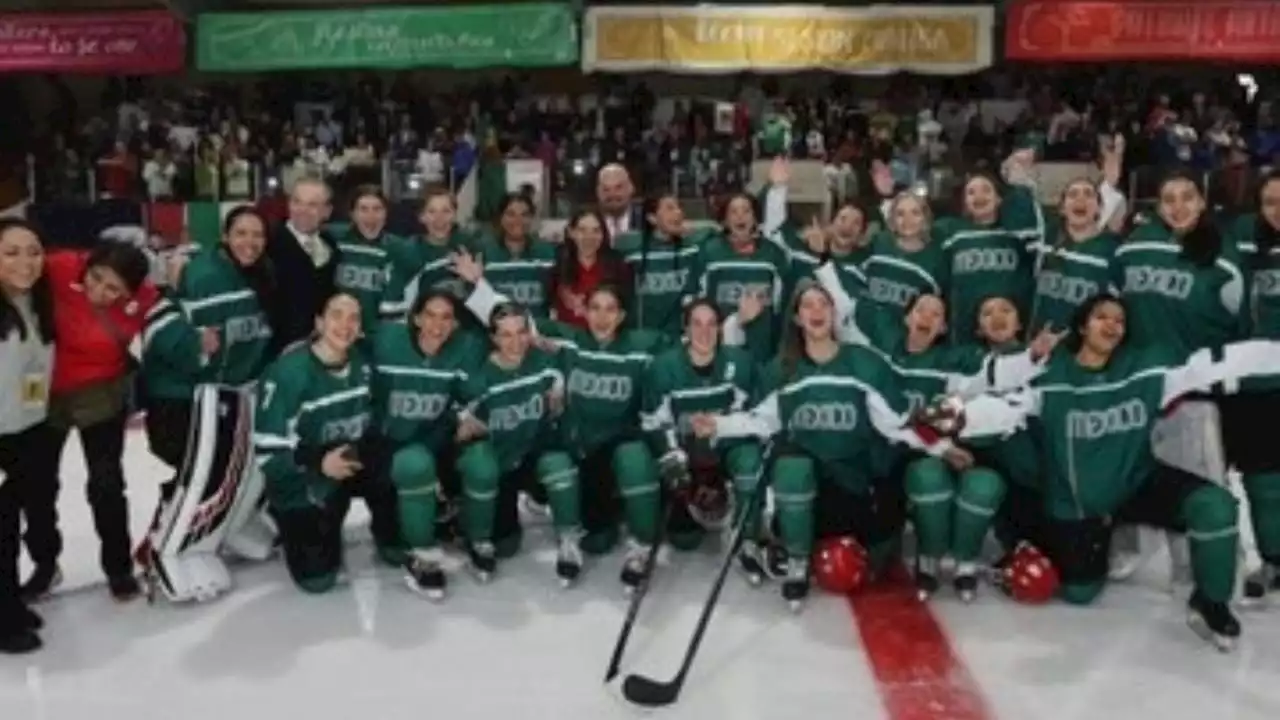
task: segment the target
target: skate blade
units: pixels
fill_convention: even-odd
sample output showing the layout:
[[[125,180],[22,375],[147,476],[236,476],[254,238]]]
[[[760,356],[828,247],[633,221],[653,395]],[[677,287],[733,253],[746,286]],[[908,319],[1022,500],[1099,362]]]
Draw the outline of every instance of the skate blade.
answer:
[[[442,589],[429,589],[423,588],[417,584],[415,580],[407,576],[404,581],[407,588],[416,595],[423,597],[434,602],[438,602],[444,599],[446,592]]]
[[[1212,630],[1198,613],[1192,612],[1188,614],[1187,623],[1191,630],[1203,640],[1213,646],[1221,653],[1230,653],[1235,647],[1236,639],[1220,635]]]

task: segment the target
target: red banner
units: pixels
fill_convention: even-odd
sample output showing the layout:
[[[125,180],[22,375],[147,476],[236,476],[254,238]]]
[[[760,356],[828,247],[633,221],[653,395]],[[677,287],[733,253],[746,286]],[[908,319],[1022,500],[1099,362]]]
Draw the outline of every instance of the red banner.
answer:
[[[1016,0],[1010,4],[1007,18],[1006,57],[1017,60],[1068,61],[1157,60],[1176,61],[1219,60],[1252,63],[1280,63],[1280,3],[1248,0],[1197,3],[1154,0],[1132,0],[1128,2],[1073,2],[1069,0]]]
[[[126,74],[156,74],[182,71],[186,64],[186,31],[183,23],[167,11],[134,11],[113,13],[23,14],[0,15],[0,72],[80,72]]]

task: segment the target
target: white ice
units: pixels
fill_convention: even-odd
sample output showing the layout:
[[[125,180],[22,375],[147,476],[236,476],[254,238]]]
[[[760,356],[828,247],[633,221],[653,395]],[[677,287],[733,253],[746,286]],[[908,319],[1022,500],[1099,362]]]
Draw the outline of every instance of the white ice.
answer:
[[[553,581],[551,545],[542,527],[525,534],[525,555],[503,564],[490,586],[478,586],[461,568],[451,574],[450,597],[438,606],[406,592],[396,571],[374,567],[368,546],[355,543],[348,554],[351,582],[330,595],[315,598],[294,591],[278,563],[238,568],[234,593],[207,606],[115,605],[98,582],[96,540],[83,497],[84,463],[73,439],[63,467],[64,589],[39,607],[47,622],[45,651],[22,658],[0,657],[0,720],[221,720],[229,717],[250,720],[413,720],[446,717],[462,720],[601,720],[644,716],[601,679],[626,606],[617,584],[618,557],[592,563],[581,587],[562,592]],[[959,654],[986,696],[993,715],[1004,720],[1165,719],[1169,720],[1268,719],[1280,716],[1280,610],[1240,612],[1245,635],[1235,654],[1218,654],[1185,628],[1182,603],[1165,592],[1158,560],[1134,581],[1110,588],[1095,608],[1016,606],[988,588],[973,606],[962,606],[945,591],[933,604]],[[659,716],[691,719],[774,720],[887,717],[846,602],[817,595],[801,616],[789,615],[772,585],[753,591],[733,577],[680,702]],[[718,559],[713,549],[689,555],[674,554],[653,585],[623,669],[665,679],[675,672]],[[148,521],[164,469],[148,455],[141,435],[130,436],[126,457],[135,533]],[[364,513],[353,513],[352,534],[360,535]]]

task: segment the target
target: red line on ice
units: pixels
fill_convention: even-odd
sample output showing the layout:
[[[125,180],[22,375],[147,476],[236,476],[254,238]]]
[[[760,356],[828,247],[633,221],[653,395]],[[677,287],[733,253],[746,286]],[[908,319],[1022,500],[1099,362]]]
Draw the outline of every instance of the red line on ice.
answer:
[[[849,603],[870,663],[889,720],[992,720],[993,716],[980,689],[953,648],[945,632],[927,604],[919,602],[903,568],[883,583],[876,583],[850,596]]]

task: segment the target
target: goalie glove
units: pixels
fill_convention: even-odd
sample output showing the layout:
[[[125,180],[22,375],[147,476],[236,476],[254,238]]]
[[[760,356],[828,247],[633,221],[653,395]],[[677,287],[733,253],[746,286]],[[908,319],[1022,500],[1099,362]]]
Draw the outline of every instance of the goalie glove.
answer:
[[[917,411],[913,421],[932,429],[940,435],[946,437],[952,437],[957,435],[963,430],[965,422],[964,409],[964,403],[958,396],[946,396],[937,399],[933,402]]]
[[[667,452],[659,460],[659,471],[663,484],[670,489],[677,490],[687,486],[691,480],[691,475],[688,465],[688,456],[683,450],[675,449]]]

